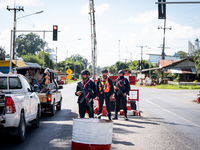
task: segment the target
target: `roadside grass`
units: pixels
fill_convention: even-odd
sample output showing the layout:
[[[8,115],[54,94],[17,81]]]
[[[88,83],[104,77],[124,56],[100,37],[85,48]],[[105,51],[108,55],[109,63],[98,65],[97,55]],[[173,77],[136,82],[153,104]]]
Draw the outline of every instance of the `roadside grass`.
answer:
[[[200,89],[200,85],[192,85],[194,86],[188,85],[184,85],[180,86],[176,85],[162,84],[161,85],[151,86],[139,86],[142,87],[152,88],[163,89],[180,89],[191,90],[195,90]]]
[[[68,84],[76,82],[81,80],[82,79],[77,79],[77,81],[72,80],[68,79],[66,81],[67,85]]]

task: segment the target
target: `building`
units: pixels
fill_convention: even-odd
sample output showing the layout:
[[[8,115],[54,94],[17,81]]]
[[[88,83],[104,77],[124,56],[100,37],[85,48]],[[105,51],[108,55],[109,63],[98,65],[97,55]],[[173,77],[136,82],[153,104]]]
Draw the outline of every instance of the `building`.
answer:
[[[160,71],[164,71],[164,73],[180,74],[179,75],[180,79],[180,81],[187,81],[185,82],[193,81],[198,79],[196,70],[195,68],[194,57],[190,56],[192,57],[183,58],[185,59],[175,60],[159,60],[159,69]]]
[[[199,49],[199,40],[200,39],[196,38],[195,43],[195,51],[198,51]]]

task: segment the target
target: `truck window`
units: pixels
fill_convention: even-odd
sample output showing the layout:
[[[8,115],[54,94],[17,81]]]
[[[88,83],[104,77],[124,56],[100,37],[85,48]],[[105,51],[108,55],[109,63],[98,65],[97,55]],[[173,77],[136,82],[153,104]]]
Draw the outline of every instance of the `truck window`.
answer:
[[[21,89],[22,87],[21,83],[18,77],[9,77],[9,89]]]
[[[0,89],[7,89],[7,77],[0,77]]]
[[[18,77],[9,77],[9,89],[21,89],[22,87],[21,83]],[[0,89],[7,89],[7,77],[0,77]]]

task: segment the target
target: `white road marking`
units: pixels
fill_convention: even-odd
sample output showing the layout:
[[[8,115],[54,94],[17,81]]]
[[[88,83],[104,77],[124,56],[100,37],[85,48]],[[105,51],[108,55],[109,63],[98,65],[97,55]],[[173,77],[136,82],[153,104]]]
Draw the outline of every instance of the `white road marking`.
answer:
[[[159,108],[163,110],[176,116],[185,121],[186,121],[191,124],[195,126],[200,128],[200,125],[194,123],[176,114],[158,105],[152,102],[147,99],[146,101]]]

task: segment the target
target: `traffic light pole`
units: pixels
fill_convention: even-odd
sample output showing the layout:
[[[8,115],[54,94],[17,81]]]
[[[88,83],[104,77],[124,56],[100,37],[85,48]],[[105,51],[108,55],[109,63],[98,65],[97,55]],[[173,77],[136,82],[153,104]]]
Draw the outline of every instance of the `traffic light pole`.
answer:
[[[165,39],[166,29],[170,30],[173,28],[166,28],[166,19],[164,19],[164,28],[160,27],[157,28],[159,29],[163,29],[164,33],[163,34],[163,41],[162,52],[161,56],[163,57],[160,59],[164,60],[165,58]]]
[[[44,42],[45,38],[45,33],[48,32],[52,32],[54,31],[46,30],[15,30],[15,32],[43,32],[43,68],[44,66],[44,62],[45,54],[44,56],[45,44],[45,40]],[[58,31],[56,32],[60,32],[62,31]],[[11,30],[11,32],[12,32],[12,31]],[[13,39],[14,39],[14,38],[13,37]],[[14,45],[14,44],[13,43],[13,45]]]
[[[195,1],[191,2],[157,2],[154,4],[193,4],[200,3],[200,1]]]

